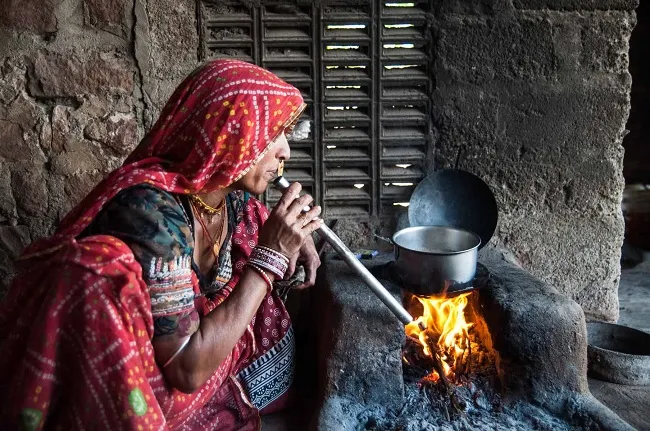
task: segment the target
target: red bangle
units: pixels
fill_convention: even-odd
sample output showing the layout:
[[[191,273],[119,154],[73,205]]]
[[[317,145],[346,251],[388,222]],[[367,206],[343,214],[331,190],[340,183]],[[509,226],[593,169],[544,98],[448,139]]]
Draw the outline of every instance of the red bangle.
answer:
[[[268,247],[258,244],[256,247],[267,251],[276,255],[286,261],[287,265],[289,263],[290,259],[289,257],[282,253]]]
[[[261,268],[249,262],[246,265],[246,266],[256,271],[264,280],[267,284],[268,288],[267,293],[272,291],[273,287],[273,283],[268,274]]]
[[[274,274],[279,279],[283,278],[289,266],[289,258],[276,251],[259,245],[254,247],[247,261],[259,268]]]

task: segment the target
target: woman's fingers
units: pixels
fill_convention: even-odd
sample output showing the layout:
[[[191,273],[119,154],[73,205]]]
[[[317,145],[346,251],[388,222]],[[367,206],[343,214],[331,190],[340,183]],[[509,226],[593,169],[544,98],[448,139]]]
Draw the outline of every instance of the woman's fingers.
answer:
[[[315,218],[315,219],[311,221],[304,226],[302,230],[305,235],[309,235],[322,226],[324,222],[323,219],[319,218]]]
[[[299,196],[302,189],[299,183],[293,183],[283,194],[260,233],[260,243],[279,251],[288,256],[293,256],[301,247],[306,237],[322,225],[322,220],[318,218],[322,210],[320,206],[315,206],[304,212],[303,211],[314,199],[308,195]]]
[[[282,196],[276,205],[274,209],[281,209],[283,210],[288,208],[295,200],[298,196],[302,188],[301,184],[298,182],[294,182],[285,190]]]
[[[297,217],[304,209],[308,205],[313,202],[313,198],[310,195],[306,194],[297,198],[291,203],[287,209],[287,213],[289,216],[293,216]]]
[[[309,211],[300,213],[296,217],[296,223],[301,230],[305,226],[310,222],[319,216],[321,212],[321,206],[313,206]]]

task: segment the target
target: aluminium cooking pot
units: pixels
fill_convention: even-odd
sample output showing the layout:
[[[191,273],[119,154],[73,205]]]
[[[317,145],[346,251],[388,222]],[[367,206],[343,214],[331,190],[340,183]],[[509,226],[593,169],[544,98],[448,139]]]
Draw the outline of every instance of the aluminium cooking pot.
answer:
[[[395,233],[392,238],[395,252],[395,266],[397,273],[397,277],[405,289],[417,295],[453,294],[471,290],[474,277],[476,273],[478,250],[482,239],[476,234],[467,230],[444,226],[418,226],[402,229]]]

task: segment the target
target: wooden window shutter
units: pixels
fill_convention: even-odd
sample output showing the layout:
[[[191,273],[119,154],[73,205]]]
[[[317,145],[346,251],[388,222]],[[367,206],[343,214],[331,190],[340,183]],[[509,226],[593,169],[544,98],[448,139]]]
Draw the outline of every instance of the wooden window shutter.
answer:
[[[261,6],[246,7],[242,3],[199,0],[201,51],[204,58],[234,57],[261,65],[300,89],[309,107],[303,118],[312,121],[308,138],[291,142],[292,156],[287,166],[287,178],[299,182],[323,207],[327,218],[348,217],[366,219],[372,215],[387,216],[402,208],[425,171],[424,164],[431,137],[430,97],[431,81],[427,15],[431,7],[430,2],[376,1],[361,5],[350,2],[328,2],[317,8],[309,4],[265,1]],[[265,198],[271,205],[277,201],[279,194],[271,189]]]

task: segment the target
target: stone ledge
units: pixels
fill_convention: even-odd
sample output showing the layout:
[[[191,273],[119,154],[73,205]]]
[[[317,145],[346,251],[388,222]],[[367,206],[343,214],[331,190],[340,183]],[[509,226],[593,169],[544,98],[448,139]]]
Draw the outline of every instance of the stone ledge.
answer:
[[[558,290],[536,278],[508,259],[509,254],[497,249],[488,249],[481,252],[481,261],[489,271],[488,279],[478,298],[479,307],[487,325],[493,345],[498,357],[498,372],[507,398],[516,401],[526,400],[568,420],[579,427],[588,428],[594,425],[599,429],[618,430],[631,430],[630,426],[590,394],[587,381],[587,339],[585,318],[581,307],[574,301],[560,294]]]
[[[496,250],[482,250],[477,282],[482,287],[473,305],[482,313],[489,335],[486,343],[496,350],[498,371],[505,399],[514,403],[526,402],[539,407],[581,429],[631,430],[630,426],[590,395],[587,384],[586,328],[584,315],[579,305],[521,268],[509,253]],[[401,347],[404,339],[403,326],[342,261],[329,259],[322,265],[311,311],[316,322],[320,378],[318,394],[320,409],[312,425],[319,429],[354,429],[358,414],[365,408],[389,410],[401,405],[404,390],[401,361]],[[383,254],[367,264],[371,270],[389,261],[392,256]],[[396,294],[397,286],[383,280],[383,284]]]
[[[320,400],[327,400],[336,395],[364,405],[379,404],[389,408],[400,406],[404,393],[401,360],[401,351],[404,340],[403,326],[359,278],[347,266],[343,261],[327,259],[319,270],[319,286],[312,291],[312,316],[318,324],[317,335],[320,380],[318,394]],[[379,258],[367,265],[371,268],[387,261]]]

